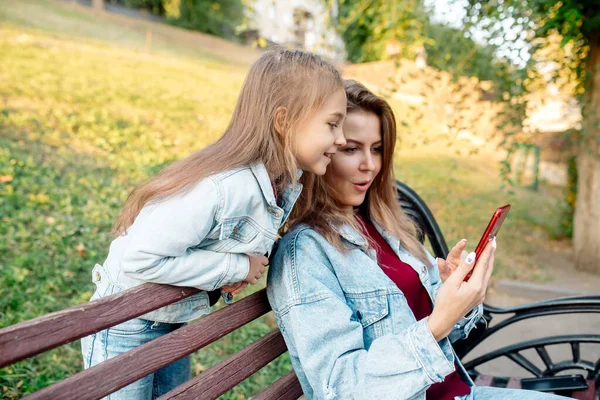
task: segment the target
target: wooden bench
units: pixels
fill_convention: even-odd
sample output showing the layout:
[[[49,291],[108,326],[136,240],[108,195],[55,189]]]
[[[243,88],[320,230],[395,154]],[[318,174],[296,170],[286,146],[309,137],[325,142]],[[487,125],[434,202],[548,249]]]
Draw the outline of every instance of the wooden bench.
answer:
[[[67,378],[30,395],[26,399],[43,399],[80,400],[101,398],[175,361],[199,350],[270,311],[270,307],[263,289],[166,335],[126,353]],[[151,284],[146,284],[124,292],[0,329],[0,368],[89,335],[197,293],[197,289]],[[516,344],[490,353],[464,364],[477,384],[519,388],[521,379],[484,376],[476,370],[480,365],[501,357],[507,357],[531,372],[536,377],[552,376],[564,370],[580,369],[584,374],[589,388],[571,395],[581,399],[593,399],[600,374],[600,361],[582,359],[579,349],[581,343],[600,343],[600,335],[596,332],[589,335],[573,335],[565,337],[543,337],[537,340]],[[281,333],[276,329],[238,352],[204,371],[187,382],[165,395],[160,399],[216,399],[287,351]],[[507,309],[502,309],[486,306],[484,315],[490,327],[483,321],[467,340],[455,344],[455,348],[461,360],[480,343],[499,330],[515,322],[546,315],[581,313],[600,313],[600,296],[556,300]],[[448,250],[437,223],[421,199],[409,188],[399,182],[398,191],[402,206],[422,230],[422,241],[427,237],[436,256],[444,257]],[[303,394],[295,374],[291,371],[256,395],[252,399],[296,399]],[[567,343],[573,348],[573,360],[553,363],[544,348],[557,343]],[[542,356],[547,369],[541,370],[521,352],[533,348]],[[493,316],[504,313],[512,316],[492,326]]]
[[[72,376],[26,397],[28,399],[70,399],[77,400],[101,398],[165,366],[202,348],[270,311],[270,307],[263,289],[235,303],[144,345]],[[127,291],[11,326],[0,330],[0,368],[112,326],[197,293],[197,289],[175,287],[153,284],[145,284]],[[160,399],[215,399],[232,388],[286,351],[285,343],[279,331],[275,330],[230,357],[215,365]],[[268,388],[255,398],[297,399],[302,393],[297,379],[292,373]]]

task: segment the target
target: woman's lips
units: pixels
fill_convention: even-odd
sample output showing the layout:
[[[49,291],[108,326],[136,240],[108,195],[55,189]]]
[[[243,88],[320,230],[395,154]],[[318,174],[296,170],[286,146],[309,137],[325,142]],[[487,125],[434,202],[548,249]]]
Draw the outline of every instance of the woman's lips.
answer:
[[[370,186],[371,182],[372,181],[365,181],[361,182],[353,183],[353,185],[357,191],[364,192],[366,192]]]

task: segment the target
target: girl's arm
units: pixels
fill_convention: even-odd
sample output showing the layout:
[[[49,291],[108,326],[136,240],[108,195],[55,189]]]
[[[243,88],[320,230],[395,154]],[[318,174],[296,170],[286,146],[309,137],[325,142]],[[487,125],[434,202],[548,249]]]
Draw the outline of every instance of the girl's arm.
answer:
[[[206,178],[190,190],[160,202],[146,206],[126,233],[129,238],[121,260],[121,269],[128,275],[142,281],[193,287],[205,290],[213,290],[227,284],[245,280],[249,270],[249,259],[247,255],[230,253],[219,253],[196,248],[206,237],[215,224],[215,219],[218,215],[221,198],[218,188],[212,179]]]

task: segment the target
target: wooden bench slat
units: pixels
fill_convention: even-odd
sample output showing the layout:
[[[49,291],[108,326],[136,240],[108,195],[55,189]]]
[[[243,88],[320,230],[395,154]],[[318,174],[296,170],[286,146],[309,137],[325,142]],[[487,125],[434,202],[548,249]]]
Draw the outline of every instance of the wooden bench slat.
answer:
[[[197,399],[214,400],[232,388],[276,358],[287,350],[284,340],[280,332],[276,330],[266,335],[245,348],[168,393],[158,399],[161,400],[193,400]]]
[[[266,297],[266,293],[264,289],[256,293],[199,320],[123,354],[94,366],[55,384],[32,394],[26,398],[31,400],[40,399],[82,400],[87,399],[99,399],[153,372],[204,347],[249,322],[270,311],[270,307]]]
[[[595,382],[592,380],[587,380],[588,388],[585,390],[578,391],[574,391],[571,395],[572,398],[582,400],[593,400],[595,397]]]
[[[53,313],[8,327],[0,329],[0,368],[51,349],[128,320],[200,292],[198,289],[154,284],[148,283],[120,293]]]
[[[296,400],[302,396],[303,394],[301,386],[295,373],[293,371],[279,379],[267,388],[252,398],[252,400]]]
[[[515,389],[521,389],[522,385],[521,384],[521,379],[523,378],[515,377],[511,377],[508,382],[506,386],[506,388]]]

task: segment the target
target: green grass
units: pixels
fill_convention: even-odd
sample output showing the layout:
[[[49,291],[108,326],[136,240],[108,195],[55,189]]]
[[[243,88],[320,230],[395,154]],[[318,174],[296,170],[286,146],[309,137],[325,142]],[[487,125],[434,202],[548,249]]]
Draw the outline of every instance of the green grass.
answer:
[[[91,267],[105,258],[111,238],[108,232],[129,191],[169,162],[182,157],[215,140],[227,124],[247,67],[226,61],[219,56],[186,43],[157,38],[151,54],[144,53],[144,31],[135,26],[127,27],[53,2],[0,0],[0,161],[0,266],[0,328],[87,301],[92,294]],[[520,189],[510,196],[501,191],[497,165],[489,155],[460,157],[433,149],[408,147],[397,154],[397,175],[418,190],[433,211],[450,243],[467,236],[473,247],[495,206],[511,201],[514,207],[500,237],[497,276],[533,280],[547,280],[543,265],[536,265],[535,250],[557,229],[560,191],[545,187],[537,194]],[[78,342],[0,370],[0,398],[14,399],[46,386],[80,370],[81,362]],[[266,316],[193,355],[193,370],[198,373],[276,327],[271,316]],[[246,399],[291,367],[285,355],[222,398],[227,399]]]

